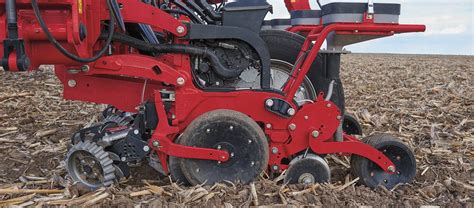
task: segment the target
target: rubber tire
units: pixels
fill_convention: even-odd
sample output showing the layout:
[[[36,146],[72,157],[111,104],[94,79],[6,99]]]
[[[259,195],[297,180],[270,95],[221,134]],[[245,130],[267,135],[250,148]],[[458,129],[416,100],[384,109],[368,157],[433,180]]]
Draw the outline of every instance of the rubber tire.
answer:
[[[356,118],[355,116],[349,114],[345,114],[344,116],[343,125],[343,130],[346,134],[351,135],[363,135],[363,131],[362,127],[360,123]]]
[[[295,64],[296,60],[305,41],[305,37],[298,34],[282,30],[262,30],[260,33],[261,38],[265,41],[269,50],[271,58],[284,61],[290,63]],[[323,55],[318,54],[309,71],[307,76],[311,81],[317,93],[321,92],[327,93],[329,85],[332,80],[336,80],[336,84],[334,87],[334,93],[331,99],[344,113],[345,105],[343,85],[338,73],[336,77],[327,71],[321,69],[326,69]]]
[[[186,186],[190,186],[191,185],[185,176],[181,168],[181,164],[183,159],[181,158],[170,156],[169,159],[169,167],[170,175],[172,182],[176,183],[180,185]],[[179,144],[183,144],[181,142],[181,137],[178,137],[175,142],[175,143]]]
[[[235,149],[236,158],[242,155],[247,159],[253,157],[254,164],[247,169],[242,168],[243,161],[236,159],[233,164],[231,160],[220,164],[228,168],[215,168],[210,164],[217,164],[217,161],[189,159],[182,159],[181,170],[192,185],[196,185],[205,184],[210,185],[225,181],[238,182],[247,184],[256,179],[261,173],[267,169],[269,157],[269,145],[266,137],[260,126],[248,116],[239,112],[231,110],[216,110],[205,113],[194,120],[186,129],[181,138],[183,145],[190,146],[209,148],[218,143],[212,144],[204,140],[201,134],[210,125],[214,123],[220,123],[226,121],[235,125],[234,129],[243,128],[253,136],[253,147],[245,147],[249,144],[245,142],[237,143],[230,143],[233,145],[240,145],[245,149]],[[209,172],[201,171],[196,173],[196,167],[200,169],[209,171],[211,167],[220,172]],[[239,124],[243,126],[238,127]],[[228,142],[230,141],[222,140]],[[229,169],[234,171],[229,171]]]
[[[398,184],[401,183],[409,183],[413,181],[416,174],[416,160],[413,152],[408,146],[398,139],[391,135],[385,134],[375,134],[370,136],[363,139],[363,142],[381,151],[387,146],[394,146],[405,152],[408,156],[404,164],[408,170],[403,173],[407,173],[399,182],[395,183],[384,183],[381,181],[377,181],[369,174],[372,170],[369,169],[374,166],[378,167],[378,170],[382,171],[376,164],[366,158],[354,154],[351,158],[351,171],[354,178],[360,177],[358,183],[366,186],[372,188],[376,188],[380,185],[390,190]],[[400,166],[395,169],[399,170]],[[387,174],[386,172],[381,174]]]

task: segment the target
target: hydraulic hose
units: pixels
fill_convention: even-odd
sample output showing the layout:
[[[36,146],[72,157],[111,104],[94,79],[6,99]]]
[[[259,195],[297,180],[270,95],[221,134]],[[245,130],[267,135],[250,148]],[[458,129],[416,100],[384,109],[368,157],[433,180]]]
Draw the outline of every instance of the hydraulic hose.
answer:
[[[133,47],[146,52],[161,53],[189,54],[201,56],[206,57],[211,63],[214,68],[215,72],[220,76],[224,78],[234,78],[239,76],[242,72],[242,70],[229,69],[221,63],[218,57],[211,51],[206,48],[199,47],[186,45],[155,44],[150,44],[146,42],[121,33],[113,33],[113,41],[119,42]],[[106,34],[102,34],[100,38],[104,39],[106,38]]]
[[[42,29],[46,35],[47,39],[52,43],[54,47],[67,57],[77,62],[84,63],[88,63],[93,62],[97,60],[103,56],[108,50],[108,48],[112,41],[114,33],[115,27],[115,21],[111,4],[110,0],[107,0],[107,4],[110,14],[110,19],[108,27],[109,32],[106,39],[106,43],[102,49],[98,53],[92,57],[88,58],[83,58],[71,53],[64,48],[54,37],[49,30],[42,16],[38,5],[37,0],[31,0],[31,4],[33,8],[34,13],[39,24]]]

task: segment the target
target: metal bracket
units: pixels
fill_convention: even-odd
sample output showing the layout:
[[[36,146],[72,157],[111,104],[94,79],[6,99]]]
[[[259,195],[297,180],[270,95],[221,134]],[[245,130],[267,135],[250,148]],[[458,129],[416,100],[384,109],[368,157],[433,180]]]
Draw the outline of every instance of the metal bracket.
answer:
[[[368,0],[368,12],[367,10],[368,15],[373,15],[375,13],[374,8],[374,0]]]

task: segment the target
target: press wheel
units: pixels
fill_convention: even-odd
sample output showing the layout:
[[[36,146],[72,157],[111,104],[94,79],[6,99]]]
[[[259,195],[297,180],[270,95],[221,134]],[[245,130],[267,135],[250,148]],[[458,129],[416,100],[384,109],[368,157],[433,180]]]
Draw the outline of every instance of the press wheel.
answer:
[[[182,159],[181,166],[181,170],[192,185],[205,184],[212,184],[225,181],[248,183],[252,181],[262,173],[266,169],[268,161],[268,144],[264,133],[259,125],[248,116],[239,112],[228,110],[215,110],[207,113],[199,117],[189,125],[183,134],[180,142],[186,146],[209,148],[224,150],[229,152],[230,158],[227,162],[221,162],[210,160]]]
[[[387,173],[377,165],[371,161],[363,157],[355,155],[351,156],[351,170],[354,176],[355,177],[359,177],[359,183],[368,187],[375,188],[379,186],[383,186],[390,190],[398,184],[410,183],[414,178],[416,174],[416,161],[413,152],[402,142],[393,136],[385,134],[377,134],[367,137],[364,142],[372,146],[383,153],[385,155],[394,163],[396,170],[394,174]]]
[[[351,135],[363,135],[363,132],[362,127],[358,120],[352,115],[348,114],[346,114],[345,116],[344,114],[343,126],[343,130],[346,134]]]
[[[305,157],[302,155],[292,160],[289,165],[290,165],[286,172],[284,180],[284,184],[306,184],[306,185],[318,183],[322,183],[329,182],[331,173],[330,174],[330,169],[326,161],[322,158],[313,154],[309,154]]]

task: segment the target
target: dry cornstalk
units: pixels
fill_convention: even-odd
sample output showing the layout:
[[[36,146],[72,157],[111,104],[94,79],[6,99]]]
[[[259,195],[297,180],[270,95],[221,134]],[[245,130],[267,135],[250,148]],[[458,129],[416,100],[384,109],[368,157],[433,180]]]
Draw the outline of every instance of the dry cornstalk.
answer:
[[[0,189],[0,194],[33,194],[31,193],[40,194],[54,194],[63,193],[64,191],[65,190],[51,189]]]
[[[48,136],[54,134],[59,130],[57,129],[50,129],[46,130],[40,130],[35,133],[35,137],[38,138],[40,138]]]
[[[34,193],[26,196],[24,196],[7,200],[1,201],[0,202],[0,206],[2,207],[6,205],[14,205],[22,203],[31,199],[37,194]]]
[[[0,101],[1,101],[12,98],[17,98],[21,97],[34,96],[34,94],[32,93],[14,93],[16,94],[6,95],[0,96]]]
[[[254,206],[259,206],[258,199],[257,191],[256,190],[255,185],[256,184],[252,183],[250,185],[251,188],[251,192],[253,200]]]
[[[359,177],[353,180],[348,183],[345,183],[347,184],[341,186],[336,189],[336,191],[341,191],[350,186],[358,181],[359,181],[360,178]]]
[[[130,193],[130,197],[136,197],[141,196],[154,194],[149,190],[141,190],[143,191],[139,191]]]

